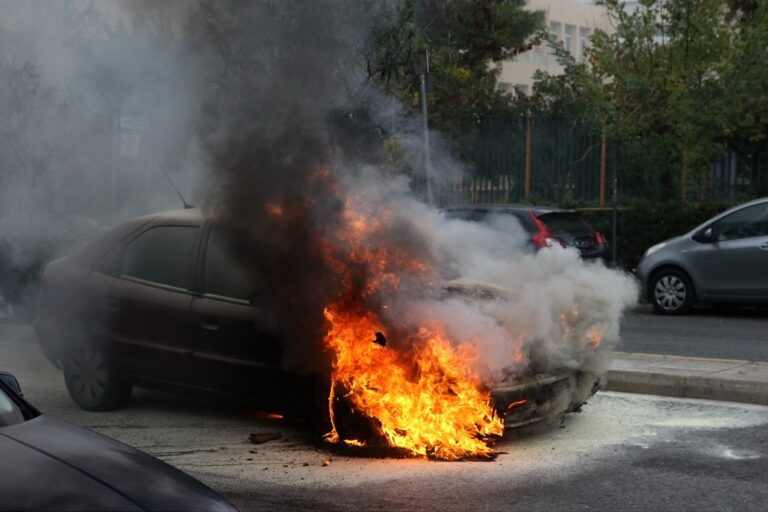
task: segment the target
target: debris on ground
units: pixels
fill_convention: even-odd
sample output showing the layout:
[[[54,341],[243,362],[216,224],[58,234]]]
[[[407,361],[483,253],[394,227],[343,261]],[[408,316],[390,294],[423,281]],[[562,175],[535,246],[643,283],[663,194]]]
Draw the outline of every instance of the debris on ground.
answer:
[[[325,467],[330,465],[332,461],[332,459],[327,459],[322,463],[322,467]]]
[[[282,436],[282,434],[277,432],[270,432],[266,433],[254,433],[250,434],[249,439],[251,443],[256,444],[261,444],[266,442],[280,439]]]

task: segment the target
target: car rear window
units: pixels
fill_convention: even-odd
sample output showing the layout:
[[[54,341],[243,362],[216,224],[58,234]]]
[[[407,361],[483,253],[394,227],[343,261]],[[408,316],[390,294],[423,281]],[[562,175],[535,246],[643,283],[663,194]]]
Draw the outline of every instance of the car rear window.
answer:
[[[133,277],[152,282],[186,289],[190,287],[193,265],[195,261],[199,228],[194,226],[157,226],[146,231],[130,242],[125,248],[122,254],[121,275]]]
[[[568,239],[586,237],[594,237],[595,233],[593,229],[576,213],[564,212],[554,212],[539,216],[540,220],[545,223],[554,236],[564,239]]]
[[[448,209],[444,211],[448,218],[475,222],[479,222],[492,225],[496,220],[506,218],[514,218],[522,228],[529,232],[533,232],[535,229],[530,220],[529,215],[527,210],[523,211],[519,210],[503,209],[469,208],[471,209]]]

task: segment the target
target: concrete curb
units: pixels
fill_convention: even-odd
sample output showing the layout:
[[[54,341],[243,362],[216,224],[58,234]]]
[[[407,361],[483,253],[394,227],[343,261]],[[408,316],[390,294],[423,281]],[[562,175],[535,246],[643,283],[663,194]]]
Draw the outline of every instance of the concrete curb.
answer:
[[[696,358],[651,354],[614,353],[607,376],[606,390],[667,396],[741,402],[768,405],[768,363],[731,360]]]

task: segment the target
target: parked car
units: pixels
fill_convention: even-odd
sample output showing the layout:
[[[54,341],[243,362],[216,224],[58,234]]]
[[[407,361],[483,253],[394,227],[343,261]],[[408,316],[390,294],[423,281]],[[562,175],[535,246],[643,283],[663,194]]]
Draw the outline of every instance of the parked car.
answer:
[[[271,314],[269,301],[260,300],[253,283],[229,251],[229,238],[236,235],[213,219],[206,218],[198,209],[187,209],[135,219],[114,228],[78,252],[49,264],[43,275],[40,294],[40,315],[35,325],[41,349],[52,363],[63,369],[65,384],[74,402],[84,410],[98,411],[119,408],[128,398],[133,385],[163,389],[192,391],[243,402],[281,413],[296,416],[316,411],[315,406],[327,410],[327,394],[314,377],[290,374],[281,370],[282,344],[270,321],[275,315]],[[528,405],[516,411],[515,422],[541,416],[552,396],[577,384],[592,392],[594,383],[589,376],[568,372],[542,376],[540,372],[528,381],[503,384],[494,395],[499,412],[508,413],[508,404],[530,398]],[[448,293],[475,297],[478,286],[452,284]]]
[[[608,245],[603,235],[586,222],[577,211],[531,205],[507,204],[479,204],[448,207],[442,210],[447,217],[479,222],[485,222],[494,216],[510,215],[517,219],[522,227],[529,234],[529,245],[536,249],[557,245],[576,248],[583,259],[607,259],[609,252]]]
[[[80,427],[43,415],[21,397],[19,383],[10,374],[0,373],[0,483],[0,510],[119,510],[123,511],[170,510],[235,511],[234,507],[209,488],[190,476],[167,464],[138,450]]]
[[[670,315],[687,314],[697,302],[720,304],[753,304],[768,303],[768,198],[761,198],[732,208],[712,218],[685,234],[650,247],[644,254],[635,271],[643,287],[643,294],[659,313]]]
[[[65,384],[75,404],[88,411],[116,409],[127,400],[133,385],[171,390],[192,390],[240,401],[253,401],[279,413],[287,405],[300,403],[291,393],[302,391],[302,376],[285,374],[280,368],[282,347],[269,322],[274,316],[267,301],[259,302],[251,281],[230,254],[227,240],[232,233],[194,208],[136,218],[113,228],[72,255],[52,261],[44,271],[40,288],[40,312],[35,325],[39,343],[48,359],[63,370]]]

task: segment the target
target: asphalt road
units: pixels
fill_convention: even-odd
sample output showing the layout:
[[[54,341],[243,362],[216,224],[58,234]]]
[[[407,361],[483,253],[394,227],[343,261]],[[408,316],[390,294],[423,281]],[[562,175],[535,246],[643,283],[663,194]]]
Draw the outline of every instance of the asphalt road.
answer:
[[[756,361],[768,361],[768,308],[745,308],[725,312],[712,308],[699,307],[689,316],[666,316],[655,314],[650,306],[641,306],[626,313],[621,327],[621,340],[615,350],[627,352],[665,354],[671,355]]]
[[[561,425],[509,434],[496,446],[501,455],[493,462],[431,462],[426,460],[355,457],[315,444],[305,428],[249,411],[137,389],[126,409],[109,413],[87,413],[76,408],[66,394],[60,373],[45,361],[34,343],[0,341],[0,367],[18,375],[28,399],[46,413],[79,424],[144,450],[189,473],[224,495],[242,510],[334,511],[387,510],[523,510],[527,511],[590,510],[764,510],[768,497],[768,407],[612,393],[598,393],[579,415],[572,415]],[[255,446],[246,441],[251,432],[280,432],[282,439]]]

